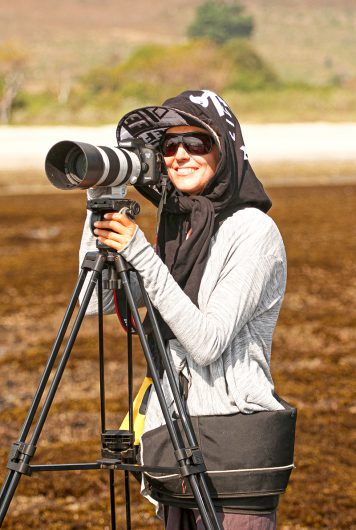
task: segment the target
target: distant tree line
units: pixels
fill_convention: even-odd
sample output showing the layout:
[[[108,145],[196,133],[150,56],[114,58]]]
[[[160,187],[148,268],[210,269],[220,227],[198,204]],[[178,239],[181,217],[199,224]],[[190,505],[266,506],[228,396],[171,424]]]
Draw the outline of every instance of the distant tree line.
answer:
[[[96,121],[101,109],[105,115],[127,106],[144,105],[166,99],[170,94],[186,89],[186,80],[196,87],[204,86],[221,93],[228,91],[251,91],[278,86],[279,81],[275,72],[259,55],[248,40],[251,36],[254,28],[253,20],[235,0],[205,0],[197,9],[194,19],[187,29],[188,41],[171,45],[159,45],[147,44],[137,49],[124,61],[106,65],[99,65],[79,78],[72,78],[59,95],[54,89],[44,88],[42,92],[30,93],[22,87],[29,60],[26,50],[12,43],[3,43],[0,47],[0,121],[8,124],[12,116],[35,121],[55,117],[55,121],[66,122],[74,117]],[[175,64],[175,69],[167,69],[167,64]],[[190,60],[185,60],[189,54]]]

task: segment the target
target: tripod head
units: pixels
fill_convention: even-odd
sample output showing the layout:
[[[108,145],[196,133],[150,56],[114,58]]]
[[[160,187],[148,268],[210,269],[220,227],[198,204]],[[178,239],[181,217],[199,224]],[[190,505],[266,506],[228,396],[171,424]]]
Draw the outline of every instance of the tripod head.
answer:
[[[94,199],[89,199],[87,202],[87,209],[92,212],[91,216],[90,225],[91,230],[94,234],[94,222],[103,220],[105,213],[117,212],[122,213],[133,219],[140,213],[140,206],[138,202],[131,200],[122,198],[118,198],[113,195],[109,195]]]
[[[126,193],[125,185],[119,187],[109,188],[110,192],[106,195],[101,196],[97,198],[92,198],[87,200],[87,209],[91,211],[90,224],[91,231],[94,235],[94,222],[103,220],[106,213],[118,212],[124,214],[133,220],[140,212],[140,206],[138,202],[124,198]],[[98,250],[107,250],[116,253],[113,249],[102,243],[97,240],[96,243]]]
[[[95,229],[94,222],[103,220],[106,213],[117,212],[124,214],[133,219],[140,213],[140,205],[135,201],[123,198],[123,196],[116,196],[113,192],[112,194],[93,199],[88,199],[87,204],[87,209],[91,211],[90,224],[90,228],[93,234]],[[96,241],[96,245],[97,249],[106,254],[106,267],[108,271],[107,279],[103,279],[103,287],[106,289],[118,289],[122,286],[116,270],[115,265],[117,255],[117,251],[97,240]],[[115,190],[115,188],[111,188],[111,190]]]

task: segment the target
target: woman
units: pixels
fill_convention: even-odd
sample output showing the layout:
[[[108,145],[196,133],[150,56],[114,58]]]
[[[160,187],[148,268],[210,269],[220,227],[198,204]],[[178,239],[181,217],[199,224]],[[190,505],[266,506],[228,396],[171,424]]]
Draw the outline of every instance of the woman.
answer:
[[[120,121],[117,132],[118,140],[134,137],[141,137],[145,142],[158,145],[164,157],[169,179],[165,198],[161,187],[139,189],[161,210],[156,253],[135,223],[123,215],[116,213],[107,214],[104,220],[96,223],[95,234],[101,242],[120,252],[129,263],[140,273],[149,296],[160,315],[164,338],[168,341],[171,358],[178,373],[186,379],[188,389],[187,404],[190,415],[215,415],[278,409],[283,408],[274,396],[274,389],[269,367],[272,337],[285,290],[286,274],[286,259],[282,238],[272,219],[265,214],[272,204],[249,164],[238,121],[224,101],[211,91],[188,91],[168,100],[160,107],[148,107],[131,112]],[[266,514],[218,513],[225,529],[275,529],[275,509]],[[196,512],[170,507],[166,512],[166,529],[204,528]],[[164,423],[155,392],[152,390],[146,416],[145,432]],[[82,246],[83,253],[94,244],[87,226],[84,232]],[[105,297],[106,311],[113,310],[110,294]],[[172,400],[163,374],[163,386],[168,402]]]

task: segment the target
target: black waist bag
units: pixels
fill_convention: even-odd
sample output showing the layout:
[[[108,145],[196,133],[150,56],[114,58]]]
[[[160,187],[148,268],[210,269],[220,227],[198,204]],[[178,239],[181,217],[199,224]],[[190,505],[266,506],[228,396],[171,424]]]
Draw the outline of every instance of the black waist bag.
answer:
[[[293,466],[294,445],[297,410],[276,396],[283,406],[283,410],[258,412],[251,414],[237,414],[221,416],[207,416],[191,417],[193,428],[207,468],[206,479],[214,504],[223,511],[245,511],[249,513],[266,513],[275,509],[278,503],[279,495],[285,491]],[[178,466],[167,427],[165,425],[143,434],[141,441],[141,457],[145,466],[172,467],[172,473],[162,472],[144,472],[145,483],[152,497],[162,503],[188,508],[196,507],[195,499],[190,488],[188,479],[180,477]],[[187,441],[183,434],[183,444],[187,448]],[[180,430],[182,432],[180,421],[178,419]]]

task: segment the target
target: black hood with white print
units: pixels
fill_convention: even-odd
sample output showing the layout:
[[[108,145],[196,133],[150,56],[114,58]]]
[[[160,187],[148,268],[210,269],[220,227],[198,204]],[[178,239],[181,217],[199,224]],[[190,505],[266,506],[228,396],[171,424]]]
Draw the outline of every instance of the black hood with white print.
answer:
[[[128,138],[142,138],[145,143],[158,146],[167,128],[185,125],[193,125],[204,128],[214,136],[220,149],[220,157],[215,175],[199,195],[188,195],[178,190],[170,182],[167,187],[167,195],[160,219],[157,242],[157,252],[169,269],[172,275],[191,300],[197,305],[198,291],[208,255],[211,238],[224,220],[238,210],[247,207],[255,207],[266,213],[271,206],[271,202],[254,172],[249,162],[239,123],[225,101],[215,93],[208,90],[184,91],[178,96],[166,100],[161,106],[150,106],[135,110],[125,115],[120,121],[117,128],[117,138],[118,142]],[[137,187],[139,192],[158,207],[161,197],[161,187]],[[165,333],[167,339],[173,336]],[[187,238],[188,230],[191,235]]]

